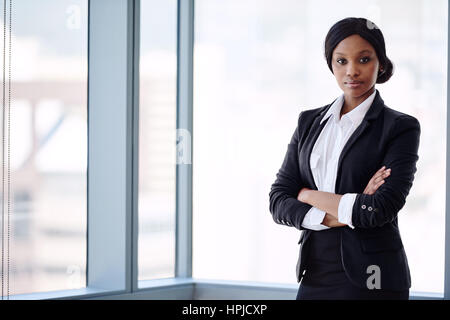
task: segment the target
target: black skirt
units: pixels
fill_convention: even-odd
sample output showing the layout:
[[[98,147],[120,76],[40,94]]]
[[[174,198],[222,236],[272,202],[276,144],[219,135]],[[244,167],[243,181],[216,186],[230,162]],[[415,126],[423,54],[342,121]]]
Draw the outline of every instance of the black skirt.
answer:
[[[349,283],[345,285],[316,287],[304,285],[306,284],[301,283],[296,298],[298,300],[409,300],[409,289],[401,291],[393,291],[381,289],[371,289],[373,290],[359,288]]]
[[[339,300],[343,299],[356,300],[362,299],[365,300],[408,300],[409,296],[409,289],[398,291],[394,291],[382,289],[375,289],[361,288],[356,286],[351,282],[346,274],[342,264],[340,245],[341,241],[341,228],[333,228],[325,230],[312,232],[308,240],[309,244],[309,252],[306,257],[306,270],[299,287],[296,300]]]

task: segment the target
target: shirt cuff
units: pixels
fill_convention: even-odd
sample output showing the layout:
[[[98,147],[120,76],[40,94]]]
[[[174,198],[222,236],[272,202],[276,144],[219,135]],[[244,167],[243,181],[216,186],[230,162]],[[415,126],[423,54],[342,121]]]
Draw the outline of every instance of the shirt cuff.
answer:
[[[354,227],[352,223],[352,215],[353,207],[356,197],[357,193],[346,193],[341,197],[338,208],[338,220],[339,222],[347,225],[353,229],[354,229]]]
[[[304,218],[302,223],[302,227],[309,229],[318,231],[328,229],[330,228],[326,226],[321,224],[322,223],[325,216],[326,212],[314,207],[312,207],[306,214]]]

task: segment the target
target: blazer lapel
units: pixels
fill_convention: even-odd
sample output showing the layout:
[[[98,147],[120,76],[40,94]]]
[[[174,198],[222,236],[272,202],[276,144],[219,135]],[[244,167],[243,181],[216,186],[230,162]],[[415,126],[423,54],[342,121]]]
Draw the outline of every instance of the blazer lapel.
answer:
[[[367,128],[374,119],[376,119],[384,107],[384,102],[380,95],[378,89],[377,91],[373,102],[371,106],[364,117],[361,123],[353,133],[348,140],[342,150],[339,158],[338,163],[336,181],[335,187],[337,186],[340,177],[340,173],[342,162],[345,156],[349,151],[352,146],[355,142]]]
[[[327,123],[329,118],[325,120],[321,125],[320,122],[327,111],[332,104],[325,107],[316,117],[311,127],[308,137],[305,141],[305,146],[303,154],[300,158],[301,160],[299,165],[302,172],[306,173],[307,180],[311,186],[313,186],[312,190],[317,190],[317,187],[315,183],[310,164],[310,157],[315,143],[319,137],[320,133]]]

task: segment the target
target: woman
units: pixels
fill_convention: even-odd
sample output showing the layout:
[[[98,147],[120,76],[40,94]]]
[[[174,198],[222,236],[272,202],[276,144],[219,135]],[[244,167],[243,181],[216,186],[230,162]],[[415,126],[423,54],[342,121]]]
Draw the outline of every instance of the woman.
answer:
[[[420,125],[416,118],[390,108],[385,105],[375,84],[387,82],[393,73],[393,64],[387,57],[383,35],[376,25],[364,18],[346,18],[333,25],[325,38],[325,56],[329,67],[343,93],[329,105],[301,112],[284,160],[269,194],[271,211],[275,222],[302,230],[297,268],[297,279],[300,284],[296,299],[408,299],[411,283],[408,263],[399,232],[397,214],[404,205],[413,182],[418,156]]]

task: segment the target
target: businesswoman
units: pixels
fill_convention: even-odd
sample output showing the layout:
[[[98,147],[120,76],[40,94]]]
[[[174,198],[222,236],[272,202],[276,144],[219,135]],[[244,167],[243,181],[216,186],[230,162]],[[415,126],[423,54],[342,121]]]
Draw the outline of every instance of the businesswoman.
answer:
[[[385,83],[393,75],[393,64],[387,57],[383,35],[379,28],[369,20],[351,17],[339,21],[332,26],[325,39],[325,58],[330,69],[343,93],[330,104],[301,112],[283,162],[269,193],[271,214],[276,223],[294,227],[301,230],[299,257],[296,270],[299,287],[296,299],[408,299],[411,282],[408,262],[400,235],[397,216],[404,205],[413,182],[418,156],[420,125],[417,119],[410,115],[395,110],[385,105],[380,93],[375,87],[375,83]]]

